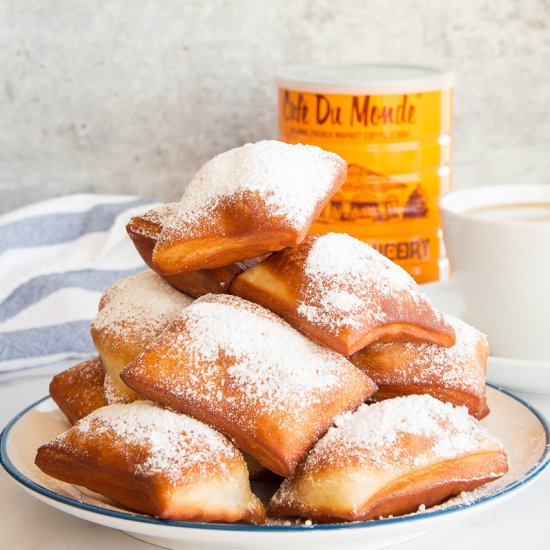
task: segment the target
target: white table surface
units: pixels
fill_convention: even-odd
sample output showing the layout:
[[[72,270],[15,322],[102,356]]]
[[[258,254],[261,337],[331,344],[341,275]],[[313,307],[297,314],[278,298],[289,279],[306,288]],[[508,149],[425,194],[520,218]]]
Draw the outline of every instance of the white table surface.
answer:
[[[422,550],[509,549],[534,550],[550,548],[550,467],[535,482],[514,497],[497,506],[484,510],[468,524],[440,529],[411,542],[394,547],[399,550]],[[155,548],[155,546],[136,540],[123,533],[87,522],[65,514],[38,501],[20,489],[4,470],[0,468],[0,550],[93,550],[115,548],[119,550],[138,550]],[[27,380],[0,383],[0,426],[4,426],[12,417],[25,407],[46,394],[50,377],[38,377]],[[531,403],[550,418],[550,396],[517,393]]]

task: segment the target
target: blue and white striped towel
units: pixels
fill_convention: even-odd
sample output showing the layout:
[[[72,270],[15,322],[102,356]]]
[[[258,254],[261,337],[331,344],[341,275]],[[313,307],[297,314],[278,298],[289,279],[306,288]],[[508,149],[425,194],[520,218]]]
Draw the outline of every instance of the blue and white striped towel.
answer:
[[[116,280],[146,268],[125,232],[125,225],[131,217],[154,206],[153,200],[135,196],[78,194],[54,199],[34,204],[0,216],[0,379],[43,373],[50,374],[95,353],[89,331],[90,320],[95,315],[100,297],[104,289]]]

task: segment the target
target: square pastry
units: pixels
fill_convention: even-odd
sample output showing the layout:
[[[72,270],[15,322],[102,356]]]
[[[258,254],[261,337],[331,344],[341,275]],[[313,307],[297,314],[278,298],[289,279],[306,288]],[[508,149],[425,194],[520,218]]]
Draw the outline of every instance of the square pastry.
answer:
[[[239,274],[265,257],[247,259],[214,269],[201,269],[164,276],[152,261],[153,251],[164,227],[177,210],[179,203],[171,203],[150,210],[141,215],[132,218],[126,227],[128,234],[140,255],[147,265],[161,276],[167,282],[175,288],[192,297],[198,297],[210,293],[226,293],[233,279]]]
[[[356,408],[375,392],[376,386],[365,374],[340,355],[312,342],[274,314],[258,305],[230,295],[208,295],[196,301],[131,363],[120,373],[126,384],[139,394],[170,408],[193,416],[211,425],[232,437],[240,449],[256,458],[263,466],[283,476],[289,476],[310,447],[330,426],[336,415]]]
[[[300,465],[295,475],[284,482],[270,502],[269,513],[277,517],[298,516],[319,521],[364,521],[381,517],[396,516],[415,512],[421,507],[430,507],[464,491],[468,491],[504,475],[508,469],[507,455],[501,444],[486,432],[478,421],[468,414],[466,408],[443,403],[427,395],[411,395],[360,407],[355,413],[343,416],[314,447]]]
[[[347,163],[337,155],[309,145],[292,145],[277,141],[261,141],[230,150],[215,157],[205,164],[193,178],[185,190],[177,210],[163,230],[153,252],[153,262],[163,274],[170,275],[181,272],[221,267],[243,259],[255,257],[300,243],[305,237],[310,227],[330,198],[344,183],[347,173]]]
[[[48,475],[69,483],[83,486],[133,510],[167,519],[179,520],[264,523],[265,512],[262,503],[251,493],[246,464],[242,455],[225,436],[193,418],[175,413],[148,402],[139,401],[131,404],[110,405],[96,410],[67,431],[38,449],[36,459],[37,466]]]
[[[316,341],[346,356],[376,341],[411,341],[431,343],[449,347],[455,343],[454,330],[434,308],[409,274],[367,244],[345,234],[330,233],[325,235],[310,235],[301,245],[275,253],[235,278],[230,288],[231,293],[260,304],[280,315],[290,324]]]
[[[366,347],[351,356],[349,360],[369,375],[379,387],[373,399],[381,400],[409,394],[428,394],[440,400],[457,406],[464,405],[472,415],[479,419],[487,415],[489,411],[485,398],[486,364],[489,353],[488,341],[485,335],[473,327],[454,317],[447,315],[446,320],[455,330],[456,342],[454,346],[447,348],[431,344],[411,343],[376,343]]]

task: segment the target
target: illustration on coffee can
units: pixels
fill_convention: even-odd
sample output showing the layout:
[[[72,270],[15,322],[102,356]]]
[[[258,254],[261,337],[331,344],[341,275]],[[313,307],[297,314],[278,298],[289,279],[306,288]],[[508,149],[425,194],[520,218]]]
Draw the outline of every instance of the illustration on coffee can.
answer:
[[[454,74],[427,68],[384,66],[327,66],[293,65],[279,72],[279,117],[280,139],[292,143],[308,143],[336,152],[348,161],[348,178],[342,189],[333,197],[311,229],[313,233],[344,232],[365,241],[409,271],[418,282],[427,282],[439,279],[440,249],[439,216],[437,206],[439,196],[450,188],[451,168],[452,90]]]

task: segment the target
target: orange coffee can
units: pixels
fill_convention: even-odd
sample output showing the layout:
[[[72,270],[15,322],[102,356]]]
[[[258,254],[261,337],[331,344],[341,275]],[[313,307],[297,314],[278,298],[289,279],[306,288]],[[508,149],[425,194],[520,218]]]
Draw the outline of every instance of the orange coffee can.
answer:
[[[439,280],[441,239],[440,223],[437,204],[439,196],[451,188],[452,121],[454,72],[426,67],[390,65],[324,65],[302,64],[285,66],[278,73],[276,79],[279,90],[279,120],[280,139],[286,142],[311,144],[337,153],[348,162],[348,178],[342,189],[333,197],[312,228],[314,233],[343,232],[365,241],[404,268],[419,282]]]

